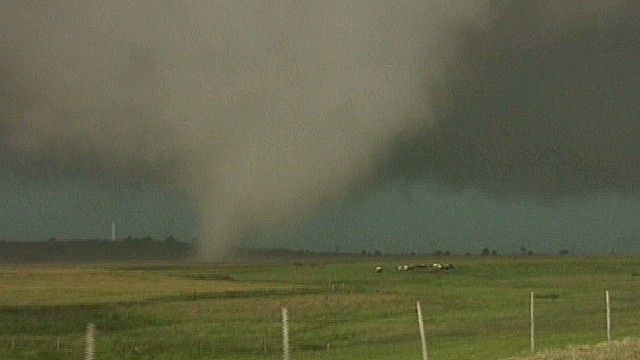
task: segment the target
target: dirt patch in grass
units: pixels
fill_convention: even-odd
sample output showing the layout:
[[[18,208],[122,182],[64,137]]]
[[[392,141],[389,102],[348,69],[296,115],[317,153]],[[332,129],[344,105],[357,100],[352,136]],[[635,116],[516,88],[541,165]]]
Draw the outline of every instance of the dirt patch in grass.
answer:
[[[625,340],[606,342],[589,346],[570,346],[564,349],[547,351],[541,352],[534,355],[523,357],[512,357],[508,360],[572,360],[576,359],[585,360],[619,360],[640,359],[640,339],[623,339]]]

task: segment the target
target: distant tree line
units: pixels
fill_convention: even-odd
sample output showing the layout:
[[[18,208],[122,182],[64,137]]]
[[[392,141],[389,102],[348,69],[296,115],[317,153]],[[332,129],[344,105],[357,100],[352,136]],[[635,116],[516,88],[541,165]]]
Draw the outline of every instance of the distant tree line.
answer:
[[[11,241],[0,241],[0,263],[33,262],[73,262],[96,261],[139,260],[174,260],[183,259],[193,255],[195,251],[192,244],[180,241],[171,236],[163,240],[156,240],[148,236],[143,238],[136,238],[128,237],[122,240],[60,240],[52,238],[45,241],[33,242]]]
[[[392,253],[384,254],[386,256],[435,256],[439,257],[456,256],[461,254],[455,254],[447,250],[436,249],[436,251],[417,254],[415,252],[405,253]],[[495,257],[499,254],[497,250],[484,247],[478,255],[482,257]],[[360,256],[364,257],[371,256],[377,257],[378,256],[384,256],[380,250],[368,251],[364,249],[360,251]],[[520,248],[520,254],[523,256],[532,256],[539,255],[530,250],[526,249],[524,246]],[[560,249],[557,254],[559,256],[568,256],[571,252],[567,249]],[[471,257],[473,253],[467,252],[463,256]],[[542,254],[548,256],[549,254]],[[512,252],[511,255],[515,255]]]
[[[170,236],[163,240],[156,240],[149,236],[142,238],[134,238],[130,236],[121,240],[101,240],[97,239],[83,240],[60,240],[52,238],[45,241],[29,242],[0,240],[0,263],[35,262],[73,262],[135,260],[180,260],[195,256],[196,248],[193,243],[184,242]],[[336,251],[318,252],[306,250],[237,248],[233,256],[253,258],[283,258],[353,256],[357,254],[351,253],[340,253]],[[419,256],[415,252],[404,254],[384,253],[379,250],[368,251],[364,249],[358,254],[363,257],[400,256]],[[456,256],[448,250],[442,250],[438,249],[433,252],[420,254],[420,256],[435,256],[439,257]],[[478,254],[482,257],[493,257],[498,256],[497,250],[486,247]],[[534,252],[523,247],[519,248],[522,256],[535,256]],[[560,256],[569,256],[569,249],[560,249],[556,255]],[[468,251],[464,256],[473,256]]]

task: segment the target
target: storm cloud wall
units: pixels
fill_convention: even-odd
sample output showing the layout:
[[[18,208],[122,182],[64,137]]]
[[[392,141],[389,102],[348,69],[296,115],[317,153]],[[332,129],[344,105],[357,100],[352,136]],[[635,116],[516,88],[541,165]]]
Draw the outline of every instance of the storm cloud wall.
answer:
[[[315,208],[355,187],[383,178],[409,177],[423,173],[455,186],[480,186],[492,192],[505,179],[515,187],[538,184],[550,174],[559,180],[548,187],[544,182],[535,191],[546,193],[564,191],[566,179],[575,178],[575,168],[590,173],[599,163],[634,162],[634,147],[611,151],[608,136],[592,138],[594,153],[583,156],[602,162],[584,161],[566,173],[553,172],[575,161],[548,163],[539,159],[565,158],[570,150],[582,153],[586,142],[574,136],[574,114],[563,110],[580,107],[591,95],[584,93],[591,85],[589,80],[580,87],[584,92],[572,97],[573,87],[581,85],[581,72],[562,71],[568,85],[556,86],[551,82],[560,81],[550,69],[568,63],[571,54],[582,57],[581,50],[571,51],[571,46],[583,42],[584,50],[594,44],[610,44],[598,35],[624,40],[629,27],[635,28],[635,6],[622,1],[555,2],[506,2],[506,1],[336,1],[327,2],[269,1],[269,2],[194,1],[179,4],[171,1],[129,2],[63,1],[50,6],[24,1],[3,1],[0,18],[0,147],[4,171],[19,174],[23,178],[46,182],[46,178],[79,177],[108,178],[126,185],[149,182],[177,190],[188,197],[200,214],[202,254],[205,257],[221,256],[254,228],[273,230],[305,220]],[[556,106],[540,125],[526,118],[541,111],[525,99],[541,99],[526,92],[516,99],[507,96],[535,80],[530,78],[535,72],[546,84],[540,90],[567,92],[566,98],[554,96]],[[550,134],[570,134],[568,142],[549,140],[543,157],[536,139],[554,139]],[[581,130],[589,134],[599,121],[615,121],[606,129],[617,129],[626,117],[595,121]],[[621,178],[631,169],[617,166]],[[609,59],[595,65],[606,69]],[[625,109],[626,103],[614,104],[616,109]],[[539,67],[540,55],[549,51]]]

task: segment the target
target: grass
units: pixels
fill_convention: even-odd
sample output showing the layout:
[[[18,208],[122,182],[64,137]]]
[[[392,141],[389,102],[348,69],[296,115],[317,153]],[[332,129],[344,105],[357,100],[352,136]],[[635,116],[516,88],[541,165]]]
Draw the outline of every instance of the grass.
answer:
[[[560,349],[541,352],[537,354],[518,358],[511,358],[511,360],[559,360],[570,359],[593,360],[622,360],[637,359],[640,352],[640,340],[636,339],[625,339],[618,341],[606,342],[595,345],[570,346]]]
[[[407,260],[379,258],[335,261],[311,260],[238,264],[170,263],[21,266],[0,266],[0,359],[82,359],[84,330],[88,321],[97,325],[98,359],[281,359],[280,307],[287,306],[290,315],[292,359],[420,359],[420,343],[414,303],[419,300],[423,307],[431,359],[494,359],[525,355],[529,350],[529,292],[535,291],[537,348],[543,351],[572,344],[595,344],[605,339],[604,289],[611,293],[614,338],[640,337],[640,258],[529,258],[451,259],[457,269],[449,272],[401,272],[394,270],[399,263],[429,263],[430,259]],[[384,266],[385,272],[375,273],[374,266]]]

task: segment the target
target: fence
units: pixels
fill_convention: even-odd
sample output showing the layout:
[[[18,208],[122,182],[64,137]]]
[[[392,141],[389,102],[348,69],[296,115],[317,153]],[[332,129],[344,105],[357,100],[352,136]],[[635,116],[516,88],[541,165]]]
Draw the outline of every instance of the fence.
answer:
[[[232,352],[240,358],[271,359],[285,359],[341,356],[355,347],[364,350],[371,344],[385,346],[394,343],[400,344],[391,348],[390,352],[398,352],[398,358],[407,358],[438,359],[438,347],[446,347],[456,342],[447,338],[447,334],[455,334],[457,339],[480,337],[466,328],[467,334],[460,334],[454,324],[450,330],[443,325],[454,323],[438,317],[438,306],[423,308],[421,302],[415,302],[415,311],[390,305],[389,316],[366,322],[381,333],[369,330],[363,335],[358,318],[367,316],[365,307],[350,312],[351,316],[325,317],[324,323],[316,318],[311,322],[306,319],[308,308],[281,306],[279,319],[256,319],[256,323],[224,324],[212,322],[211,326],[221,328],[218,337],[209,338],[210,334],[207,329],[195,327],[190,329],[174,324],[158,330],[124,331],[127,335],[118,337],[118,331],[113,329],[101,329],[93,323],[87,323],[84,336],[65,336],[3,337],[0,348],[7,356],[0,356],[4,359],[71,358],[80,359],[84,349],[84,360],[101,360],[101,352],[118,353],[131,355],[123,357],[146,356],[151,359],[156,354],[166,354],[180,350],[171,344],[186,342],[191,349],[188,354],[182,354],[178,359],[225,358]],[[585,340],[596,341],[612,340],[616,324],[611,322],[616,303],[607,290],[602,297],[576,311],[573,299],[562,299],[558,294],[530,292],[529,299],[528,325],[524,309],[519,317],[522,326],[513,329],[513,335],[524,339],[526,335],[523,329],[529,327],[530,350],[533,352],[540,348],[540,342],[546,342],[544,348],[556,345],[546,334],[565,331],[569,322],[577,323],[579,327],[593,326]],[[166,332],[175,334],[172,339],[167,339],[164,347],[144,339],[166,336]],[[245,341],[239,342],[232,339],[242,333],[242,329],[233,329],[234,325],[244,327]],[[230,339],[221,339],[224,329],[230,330]],[[341,331],[336,331],[332,326],[339,322]],[[637,319],[631,330],[639,331]],[[479,344],[482,340],[466,342]],[[572,309],[576,315],[571,316]]]

